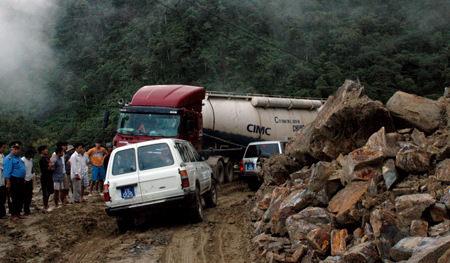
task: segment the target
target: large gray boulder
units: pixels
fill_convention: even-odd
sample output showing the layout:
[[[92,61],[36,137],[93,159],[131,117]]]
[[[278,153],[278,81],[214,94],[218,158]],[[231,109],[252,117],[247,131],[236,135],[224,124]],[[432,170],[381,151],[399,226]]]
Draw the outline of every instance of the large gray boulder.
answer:
[[[440,102],[436,101],[399,91],[398,91],[388,101],[386,106],[395,122],[396,127],[397,129],[414,127],[428,134],[430,134],[437,130],[442,119],[441,110],[445,106]]]
[[[384,126],[387,132],[394,132],[394,126],[393,121],[387,109],[383,107],[382,102],[370,100],[364,93],[364,88],[360,85],[348,79],[339,89],[336,94],[328,99],[315,120],[298,131],[290,141],[286,148],[286,154],[294,158],[304,165],[310,165],[319,161],[330,161],[335,159],[341,154],[346,154],[365,145],[369,137]]]

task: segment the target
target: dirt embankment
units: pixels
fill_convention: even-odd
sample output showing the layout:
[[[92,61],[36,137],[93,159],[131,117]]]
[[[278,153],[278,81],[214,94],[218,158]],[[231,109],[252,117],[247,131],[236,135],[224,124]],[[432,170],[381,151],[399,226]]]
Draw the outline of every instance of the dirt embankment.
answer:
[[[219,205],[215,208],[205,209],[205,220],[201,223],[191,225],[184,214],[175,212],[156,214],[150,218],[136,220],[136,229],[123,234],[118,231],[115,219],[107,216],[104,210],[104,203],[99,196],[92,197],[88,203],[71,205],[45,214],[38,210],[27,219],[14,222],[7,220],[0,221],[0,257],[3,262],[182,262],[252,262],[257,261],[250,249],[251,228],[248,217],[254,193],[250,191],[244,182],[235,182],[219,186]],[[41,205],[41,201],[37,196],[37,203]]]

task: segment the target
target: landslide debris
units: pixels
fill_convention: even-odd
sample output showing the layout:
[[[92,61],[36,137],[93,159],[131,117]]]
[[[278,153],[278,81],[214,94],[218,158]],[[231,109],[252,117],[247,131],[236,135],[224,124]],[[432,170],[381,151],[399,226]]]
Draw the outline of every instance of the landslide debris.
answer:
[[[285,155],[275,155],[263,162],[259,177],[263,184],[256,195],[259,200],[249,216],[254,222],[253,249],[262,262],[450,262],[450,157],[449,110],[450,99],[445,96],[436,101],[397,91],[385,106],[380,102],[374,101],[364,95],[364,87],[348,79],[333,97],[329,98],[315,121],[301,129],[288,144]]]

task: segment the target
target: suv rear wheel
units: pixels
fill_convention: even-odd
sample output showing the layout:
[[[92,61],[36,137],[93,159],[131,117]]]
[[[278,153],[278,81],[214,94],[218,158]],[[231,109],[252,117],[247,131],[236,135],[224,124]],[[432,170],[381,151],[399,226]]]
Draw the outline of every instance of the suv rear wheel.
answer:
[[[218,202],[218,197],[216,183],[214,179],[212,177],[211,182],[211,188],[204,196],[206,207],[216,207]]]
[[[125,232],[134,228],[134,220],[133,218],[123,217],[117,217],[116,219],[118,227],[120,231],[120,232],[125,233]]]
[[[202,222],[203,220],[203,209],[199,187],[197,184],[196,189],[196,196],[194,201],[195,203],[193,207],[191,209],[191,215],[192,221],[196,223],[198,222]]]

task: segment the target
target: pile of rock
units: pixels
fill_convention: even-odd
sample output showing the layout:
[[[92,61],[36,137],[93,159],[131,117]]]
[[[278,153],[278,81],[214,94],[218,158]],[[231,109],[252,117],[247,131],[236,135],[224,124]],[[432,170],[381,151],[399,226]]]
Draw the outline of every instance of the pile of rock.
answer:
[[[409,260],[406,262],[450,262],[450,222],[448,212],[450,208],[450,145],[447,127],[449,110],[446,96],[435,101],[397,91],[385,107],[379,102],[373,101],[363,94],[363,87],[353,81],[346,81],[336,94],[328,99],[316,120],[299,131],[287,146],[286,155],[275,155],[263,163],[260,178],[264,183],[256,195],[260,200],[250,214],[254,223],[255,235],[253,242],[258,253],[268,262],[395,262]]]

